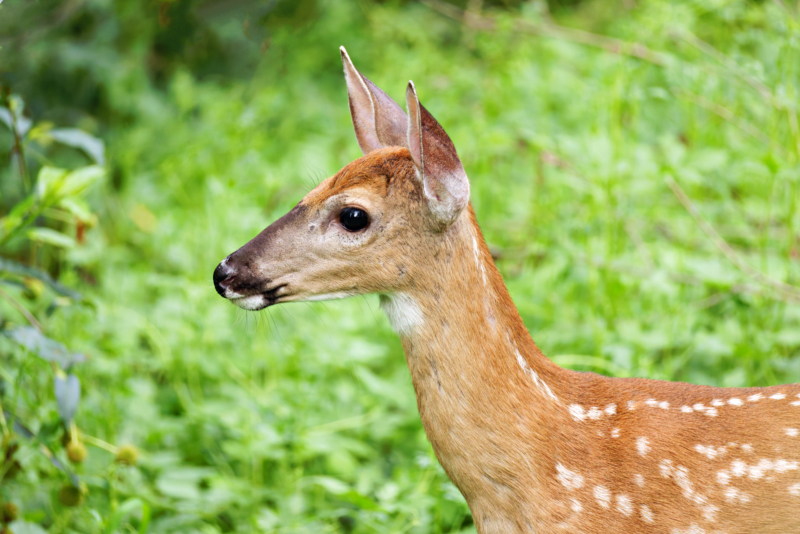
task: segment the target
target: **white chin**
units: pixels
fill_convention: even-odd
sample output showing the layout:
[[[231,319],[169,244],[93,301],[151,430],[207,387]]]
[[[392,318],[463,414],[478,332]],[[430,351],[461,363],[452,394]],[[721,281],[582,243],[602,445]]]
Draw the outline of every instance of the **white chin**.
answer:
[[[251,296],[228,299],[235,305],[245,310],[254,311],[260,310],[268,306],[268,300],[262,295],[253,295]]]

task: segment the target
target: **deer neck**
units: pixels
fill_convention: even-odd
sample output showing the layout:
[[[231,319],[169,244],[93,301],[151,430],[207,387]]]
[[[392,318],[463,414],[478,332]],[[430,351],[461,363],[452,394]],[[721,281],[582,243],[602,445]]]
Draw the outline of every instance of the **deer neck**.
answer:
[[[422,280],[415,280],[415,287],[401,294],[381,296],[381,304],[402,341],[416,393],[421,418],[427,434],[443,467],[468,500],[487,494],[485,484],[497,484],[499,480],[509,481],[508,469],[526,472],[536,479],[538,456],[549,441],[548,434],[558,421],[554,414],[565,372],[545,358],[533,342],[518,313],[493,262],[470,207],[447,232]],[[536,480],[525,479],[524,483],[530,488],[536,488]],[[518,470],[519,462],[524,462],[526,469]],[[535,453],[528,447],[536,443]]]

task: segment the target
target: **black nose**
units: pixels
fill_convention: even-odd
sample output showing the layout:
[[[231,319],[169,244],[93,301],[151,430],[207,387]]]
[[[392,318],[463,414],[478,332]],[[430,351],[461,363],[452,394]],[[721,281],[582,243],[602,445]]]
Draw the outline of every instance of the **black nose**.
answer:
[[[216,268],[213,275],[214,286],[219,295],[225,297],[224,293],[236,277],[236,272],[223,261]]]

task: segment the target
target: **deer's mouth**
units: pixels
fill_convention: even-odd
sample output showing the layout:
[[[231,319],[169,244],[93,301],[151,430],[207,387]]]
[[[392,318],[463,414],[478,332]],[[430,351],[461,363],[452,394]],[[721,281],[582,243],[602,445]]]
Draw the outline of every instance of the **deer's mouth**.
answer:
[[[286,290],[288,283],[283,283],[256,294],[248,295],[235,294],[228,297],[231,302],[240,308],[251,311],[257,311],[278,303],[284,298],[290,296]]]

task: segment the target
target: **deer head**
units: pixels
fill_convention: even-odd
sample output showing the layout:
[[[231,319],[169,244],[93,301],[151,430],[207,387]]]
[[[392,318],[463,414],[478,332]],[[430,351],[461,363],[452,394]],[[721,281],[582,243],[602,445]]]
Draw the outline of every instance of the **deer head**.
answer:
[[[414,285],[420,273],[443,246],[441,236],[454,226],[469,202],[469,182],[452,142],[441,126],[420,103],[413,82],[409,83],[406,93],[408,115],[383,91],[357,71],[342,46],[341,51],[352,119],[358,143],[364,155],[321,183],[290,211],[220,263],[212,276],[219,294],[245,310],[258,310],[277,303],[333,299],[368,293],[399,294]]]

